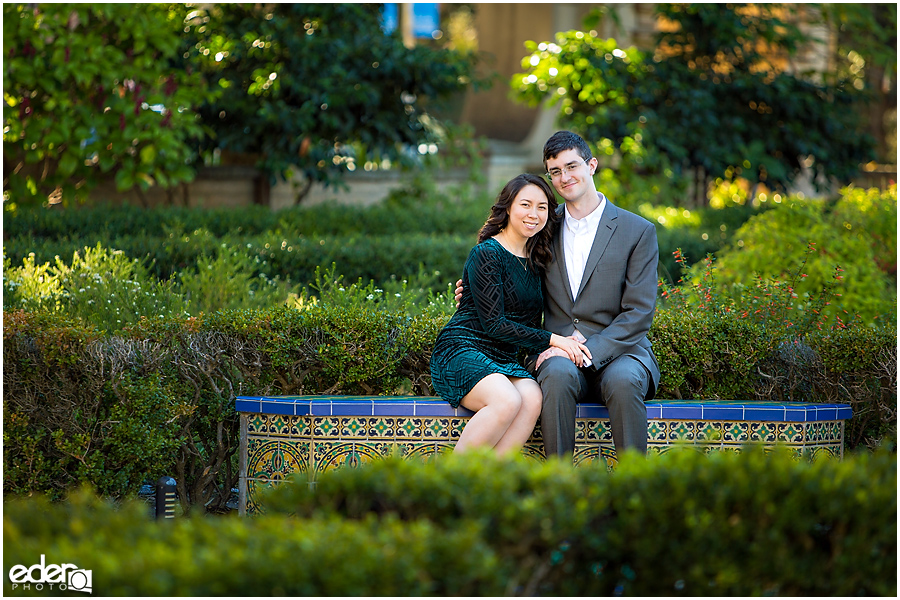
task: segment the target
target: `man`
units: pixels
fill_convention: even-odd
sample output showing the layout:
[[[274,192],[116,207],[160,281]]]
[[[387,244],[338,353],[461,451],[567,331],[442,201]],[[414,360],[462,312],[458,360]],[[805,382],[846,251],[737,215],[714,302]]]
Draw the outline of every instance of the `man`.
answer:
[[[584,342],[593,357],[581,368],[554,347],[527,359],[525,365],[535,376],[543,392],[541,427],[547,456],[570,454],[574,451],[576,403],[600,400],[608,408],[617,455],[628,449],[646,453],[647,423],[645,400],[654,396],[661,373],[647,337],[654,316],[657,288],[658,247],[655,228],[649,221],[613,205],[598,191],[592,178],[599,164],[584,139],[569,131],[556,132],[544,145],[543,159],[550,181],[565,203],[561,208],[562,223],[554,239],[554,260],[544,272],[545,330]]]

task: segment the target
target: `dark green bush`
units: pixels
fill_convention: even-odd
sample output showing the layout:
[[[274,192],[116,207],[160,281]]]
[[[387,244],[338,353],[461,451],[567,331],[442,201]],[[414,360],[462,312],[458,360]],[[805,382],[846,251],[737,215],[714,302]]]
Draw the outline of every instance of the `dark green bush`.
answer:
[[[427,266],[427,271],[441,273],[440,289],[459,278],[468,253],[476,240],[475,235],[409,233],[379,236],[358,234],[338,237],[333,236],[313,237],[270,235],[215,237],[205,230],[169,237],[153,237],[142,235],[115,238],[103,242],[104,247],[121,251],[127,256],[141,259],[158,279],[167,280],[184,270],[194,268],[204,257],[214,260],[224,253],[241,252],[255,263],[255,276],[277,277],[295,284],[307,284],[314,280],[316,268],[332,264],[351,281],[361,278],[365,281],[372,280],[381,284],[392,279],[400,279],[414,275]],[[4,243],[4,253],[13,266],[20,266],[24,258],[33,252],[37,263],[53,262],[56,256],[69,260],[75,252],[97,245],[97,236],[64,240],[31,241],[23,237]]]
[[[234,404],[235,395],[372,394],[433,395],[428,367],[433,340],[448,317],[444,306],[412,316],[401,309],[359,296],[368,289],[351,287],[342,293],[326,289],[319,299],[307,298],[302,307],[217,312],[189,318],[164,317],[142,320],[116,334],[104,334],[57,314],[4,311],[4,493],[46,492],[58,498],[79,482],[89,482],[110,496],[127,496],[164,474],[175,474],[186,508],[203,506],[212,511],[223,510],[237,479],[238,427]],[[728,314],[673,307],[660,310],[651,334],[663,375],[657,398],[709,398],[850,403],[855,413],[846,430],[847,447],[874,446],[896,433],[896,329],[857,327],[808,333],[802,347],[814,348],[817,358],[805,362],[792,357],[770,327]]]
[[[507,592],[561,596],[659,595],[894,595],[896,591],[896,455],[886,451],[849,455],[843,460],[795,461],[788,452],[764,453],[761,449],[706,454],[688,449],[679,449],[646,460],[633,454],[622,456],[615,470],[570,467],[556,460],[537,465],[522,457],[498,461],[489,454],[451,455],[423,464],[397,459],[375,462],[360,469],[331,472],[321,479],[313,492],[304,483],[277,488],[265,502],[273,511],[293,513],[302,518],[332,514],[351,519],[398,517],[403,520],[427,519],[447,531],[476,522],[501,561],[497,573]]]
[[[496,557],[475,526],[463,524],[453,532],[439,529],[425,520],[407,522],[391,519],[351,521],[333,518],[298,520],[279,516],[248,519],[228,518],[180,518],[168,523],[149,522],[146,507],[139,504],[119,506],[101,502],[82,492],[66,503],[51,504],[40,496],[4,503],[4,569],[37,564],[43,554],[47,564],[71,563],[93,572],[93,593],[100,596],[373,596],[473,596],[495,588],[494,568]],[[12,588],[9,578],[5,578],[4,595],[47,595],[47,590]]]
[[[93,571],[93,592],[103,595],[195,595],[414,596],[418,595],[675,596],[851,596],[856,595],[897,596],[897,551],[896,454],[885,450],[848,455],[842,460],[797,461],[788,452],[747,449],[740,453],[704,453],[682,448],[646,459],[624,455],[615,470],[567,465],[555,459],[539,464],[521,456],[499,459],[489,453],[445,455],[423,462],[391,458],[326,474],[312,491],[303,480],[278,487],[265,499],[269,514],[251,518],[180,518],[168,523],[150,522],[144,506],[104,504],[83,491],[64,503],[52,504],[42,497],[8,500],[4,506],[4,569],[35,564],[43,553],[48,564],[68,562]],[[7,595],[42,592],[13,590],[7,578],[4,590]]]
[[[418,272],[420,266],[430,272],[441,272],[442,286],[458,277],[475,237],[486,216],[492,200],[478,196],[460,198],[432,191],[426,194],[415,184],[396,192],[383,203],[367,207],[334,205],[290,208],[275,212],[256,206],[228,209],[165,208],[150,210],[126,206],[59,210],[21,209],[4,217],[4,254],[17,266],[33,251],[37,263],[53,262],[55,255],[67,260],[74,252],[100,244],[146,262],[153,275],[165,280],[182,270],[192,268],[204,257],[215,259],[224,250],[244,253],[257,263],[257,273],[299,284],[311,283],[317,266],[334,264],[350,281],[371,279],[380,284],[395,276],[402,279]],[[694,210],[691,222],[679,225],[657,224],[660,253],[660,275],[672,282],[681,270],[671,255],[677,247],[695,261],[727,244],[736,228],[759,210],[751,207],[736,206],[721,210],[710,209]],[[641,207],[641,213],[655,221],[648,207]]]
[[[242,394],[304,394],[331,393],[364,394],[431,393],[428,372],[431,343],[446,318],[430,316],[412,317],[371,307],[322,304],[299,310],[285,308],[220,312],[198,317],[146,319],[114,336],[49,313],[4,312],[4,493],[24,493],[41,490],[58,498],[79,481],[87,481],[114,497],[134,495],[145,481],[152,482],[164,474],[174,474],[186,505],[222,511],[237,480],[238,429],[233,397]]]

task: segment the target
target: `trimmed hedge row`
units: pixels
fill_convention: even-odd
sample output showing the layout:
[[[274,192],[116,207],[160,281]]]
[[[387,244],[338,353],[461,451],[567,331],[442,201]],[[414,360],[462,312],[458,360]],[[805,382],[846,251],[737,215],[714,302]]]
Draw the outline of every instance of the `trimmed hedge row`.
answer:
[[[257,206],[229,209],[165,208],[150,210],[128,206],[58,210],[22,210],[4,216],[4,254],[16,267],[33,251],[37,263],[53,262],[56,255],[68,262],[74,252],[97,245],[123,251],[127,256],[145,261],[157,278],[168,279],[181,270],[196,265],[200,256],[215,257],[225,248],[239,248],[258,261],[259,273],[302,284],[312,282],[316,266],[335,264],[348,281],[371,280],[381,284],[394,276],[401,278],[417,274],[420,264],[445,275],[444,281],[456,280],[491,204],[491,199],[460,199],[409,193],[370,207],[332,205],[310,208],[291,208],[276,212]],[[681,271],[671,255],[677,247],[695,261],[720,248],[740,225],[759,210],[735,206],[728,210],[706,210],[698,221],[681,227],[658,227],[661,276],[673,281]]]
[[[433,340],[448,317],[438,312],[413,317],[364,303],[342,306],[318,303],[299,310],[282,307],[263,310],[225,311],[196,317],[144,319],[117,335],[102,334],[95,329],[48,313],[4,312],[3,344],[4,422],[4,494],[45,492],[59,498],[81,482],[89,482],[103,494],[119,497],[135,494],[143,483],[171,473],[179,482],[179,496],[189,509],[223,510],[237,479],[238,429],[233,397],[243,394],[400,394],[433,395],[428,369]],[[878,445],[885,438],[896,437],[896,328],[853,327],[807,333],[803,344],[781,343],[769,327],[725,313],[661,308],[650,335],[664,376],[657,398],[709,398],[850,403],[855,413],[845,432],[847,448]]]
[[[148,522],[145,507],[134,505],[118,508],[82,492],[63,505],[36,498],[6,502],[4,513],[4,569],[36,564],[43,553],[48,564],[72,563],[93,572],[93,592],[102,595],[489,596],[512,595],[581,596],[759,596],[897,596],[897,549],[896,454],[886,451],[848,455],[842,460],[796,461],[786,452],[749,449],[737,454],[676,450],[646,459],[622,455],[616,470],[575,468],[555,459],[539,464],[519,456],[501,460],[488,453],[440,456],[426,463],[393,458],[324,475],[313,492],[303,481],[278,487],[265,501],[271,513],[253,518],[181,519],[165,523]],[[5,594],[42,594],[36,590],[14,590],[6,579]]]

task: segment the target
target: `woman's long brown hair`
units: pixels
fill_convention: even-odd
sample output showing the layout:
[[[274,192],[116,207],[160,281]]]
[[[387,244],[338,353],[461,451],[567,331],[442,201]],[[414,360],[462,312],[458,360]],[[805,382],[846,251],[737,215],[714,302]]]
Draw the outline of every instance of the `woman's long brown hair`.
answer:
[[[547,182],[541,177],[528,173],[524,173],[515,177],[506,184],[499,194],[488,218],[479,232],[478,244],[498,234],[507,226],[509,217],[508,211],[512,203],[520,191],[528,185],[533,185],[541,189],[548,201],[548,218],[545,227],[526,242],[526,249],[528,260],[542,270],[553,261],[552,246],[552,239],[557,227],[560,218],[557,212],[558,203],[552,190]]]

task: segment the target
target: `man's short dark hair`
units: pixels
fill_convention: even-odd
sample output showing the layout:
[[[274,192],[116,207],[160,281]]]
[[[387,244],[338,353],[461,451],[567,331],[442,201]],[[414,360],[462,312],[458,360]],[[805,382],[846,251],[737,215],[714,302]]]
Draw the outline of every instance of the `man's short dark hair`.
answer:
[[[592,156],[591,151],[586,141],[578,134],[568,131],[558,131],[549,138],[545,144],[543,150],[543,160],[545,167],[548,160],[554,158],[564,151],[575,149],[582,158],[587,162]]]

